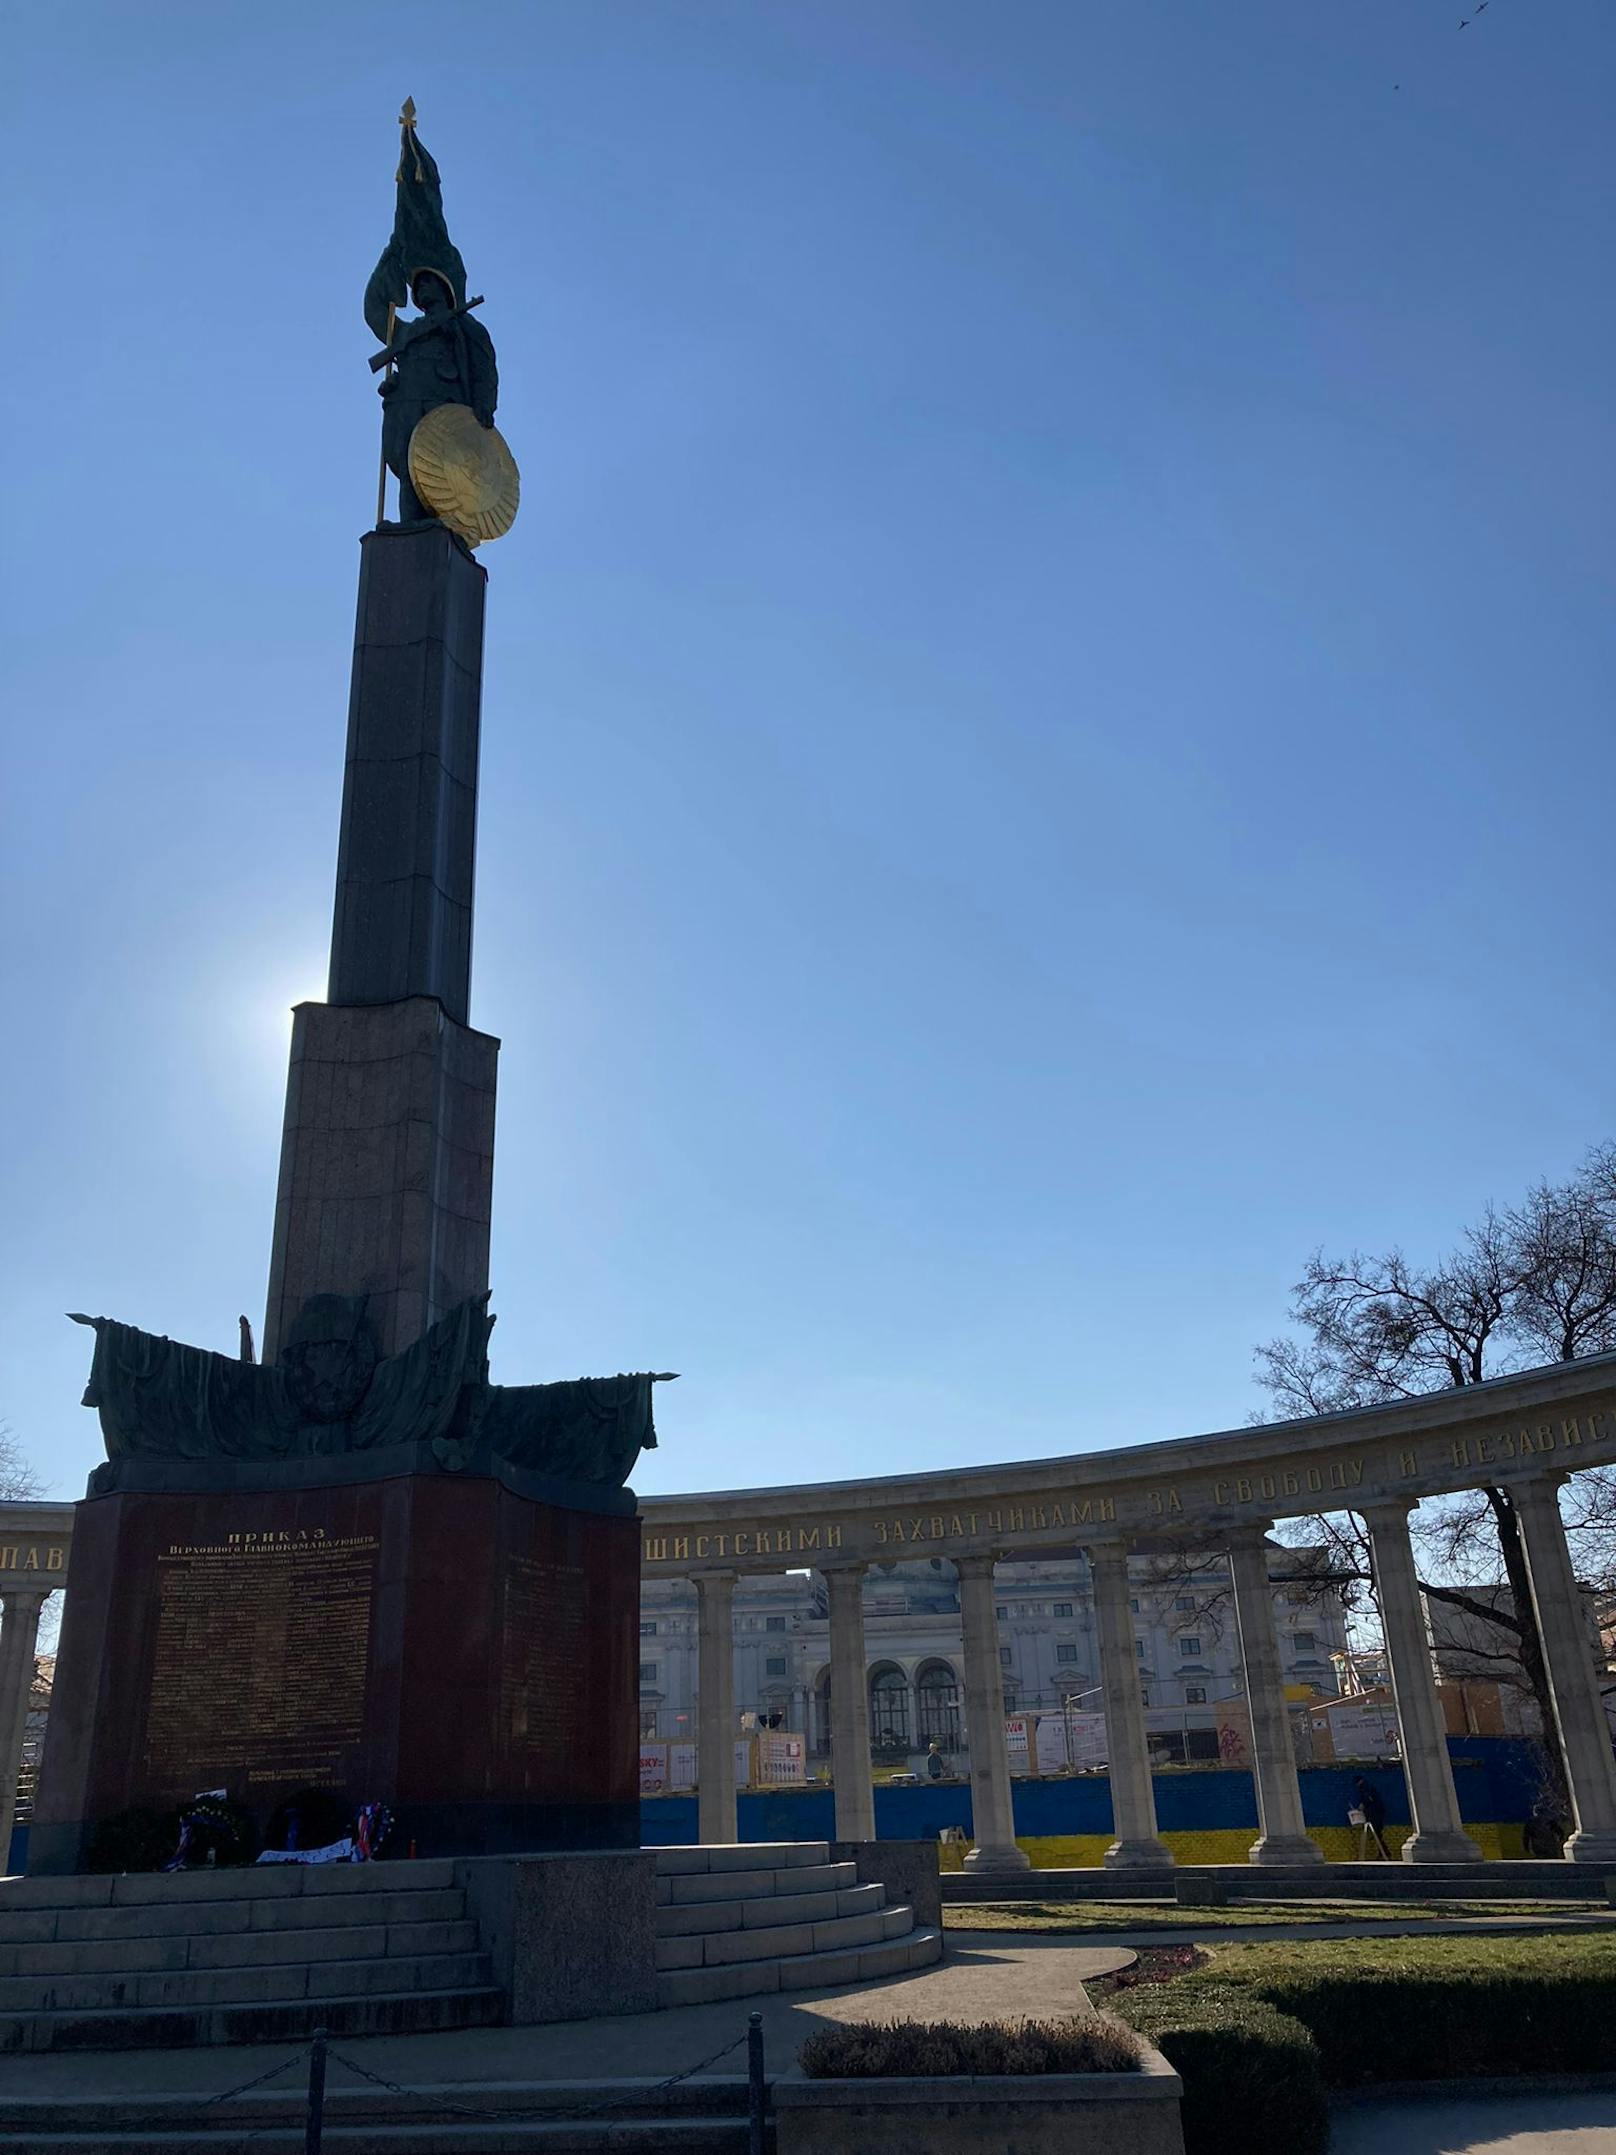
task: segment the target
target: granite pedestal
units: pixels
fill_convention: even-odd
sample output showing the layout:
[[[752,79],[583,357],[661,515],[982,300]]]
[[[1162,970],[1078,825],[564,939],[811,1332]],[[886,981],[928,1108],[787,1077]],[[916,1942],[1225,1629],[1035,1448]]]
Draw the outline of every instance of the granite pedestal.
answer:
[[[250,1468],[225,1462],[160,1462],[126,1473],[124,1487],[78,1506],[73,1572],[30,1850],[31,1872],[77,1870],[95,1823],[134,1806],[168,1811],[200,1791],[224,1787],[262,1820],[297,1787],[329,1788],[351,1806],[377,1799],[394,1811],[395,1853],[468,1856],[542,1850],[638,1847],[637,1694],[638,1543],[632,1492],[520,1475],[437,1472],[429,1456],[348,1455]]]

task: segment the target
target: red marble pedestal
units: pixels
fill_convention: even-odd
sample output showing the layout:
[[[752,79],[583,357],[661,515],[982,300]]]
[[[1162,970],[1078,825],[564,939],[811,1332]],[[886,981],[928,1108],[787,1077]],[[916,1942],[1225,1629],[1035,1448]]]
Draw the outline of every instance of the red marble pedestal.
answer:
[[[30,1849],[30,1871],[74,1871],[94,1824],[135,1805],[166,1811],[203,1789],[225,1788],[263,1819],[296,1787],[328,1787],[353,1805],[379,1799],[395,1813],[394,1851],[433,1855],[638,1846],[637,1709],[638,1534],[631,1499],[610,1491],[611,1509],[578,1508],[519,1495],[495,1478],[414,1473],[345,1485],[200,1491],[124,1489],[77,1506],[72,1570]]]

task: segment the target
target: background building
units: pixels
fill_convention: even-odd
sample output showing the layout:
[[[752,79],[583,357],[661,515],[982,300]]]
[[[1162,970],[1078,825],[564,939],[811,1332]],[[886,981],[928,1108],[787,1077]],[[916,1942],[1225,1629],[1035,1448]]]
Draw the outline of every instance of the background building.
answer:
[[[1439,1693],[1449,1734],[1542,1735],[1542,1717],[1523,1664],[1518,1633],[1506,1622],[1491,1622],[1482,1611],[1492,1607],[1507,1617],[1513,1613],[1514,1599],[1507,1585],[1465,1586],[1468,1601],[1481,1607],[1462,1607],[1433,1595],[1423,1597]],[[1610,1684],[1609,1661],[1595,1597],[1584,1589],[1583,1602],[1588,1652],[1602,1691]]]
[[[963,1644],[956,1572],[945,1558],[873,1565],[865,1575],[863,1598],[872,1752],[877,1769],[918,1770],[933,1740],[952,1761],[969,1747],[963,1707]],[[1136,1655],[1152,1748],[1170,1762],[1219,1758],[1219,1703],[1243,1697],[1242,1665],[1227,1564],[1216,1558],[1195,1566],[1135,1556],[1130,1562]],[[811,1767],[822,1768],[830,1749],[828,1612],[824,1582],[815,1572],[739,1577],[733,1596],[735,1712],[805,1734]],[[1099,1662],[1089,1565],[1076,1554],[1057,1560],[998,1564],[994,1588],[1006,1715],[1099,1709]],[[678,1742],[696,1731],[696,1589],[688,1581],[646,1578],[642,1583],[639,1668],[642,1736]],[[1285,1682],[1298,1701],[1336,1691],[1335,1661],[1346,1648],[1345,1614],[1336,1591],[1308,1580],[1284,1583],[1307,1553],[1275,1548],[1270,1559]]]

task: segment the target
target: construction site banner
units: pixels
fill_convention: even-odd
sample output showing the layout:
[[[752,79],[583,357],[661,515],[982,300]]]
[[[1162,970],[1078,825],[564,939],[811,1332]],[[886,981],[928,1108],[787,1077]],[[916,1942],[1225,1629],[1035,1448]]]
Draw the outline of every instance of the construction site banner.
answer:
[[[1040,1774],[1105,1767],[1108,1757],[1105,1718],[1101,1712],[1070,1710],[1039,1715],[1036,1732],[1036,1755]]]

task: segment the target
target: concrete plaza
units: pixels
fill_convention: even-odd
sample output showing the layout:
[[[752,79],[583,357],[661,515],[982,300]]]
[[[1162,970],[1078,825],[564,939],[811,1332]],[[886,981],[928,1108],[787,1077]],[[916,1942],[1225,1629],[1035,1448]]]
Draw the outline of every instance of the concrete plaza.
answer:
[[[1369,2102],[1337,2110],[1332,2123],[1331,2155],[1611,2155],[1616,2148],[1616,2088],[1574,2093],[1527,2092],[1414,2101],[1398,2100]]]

